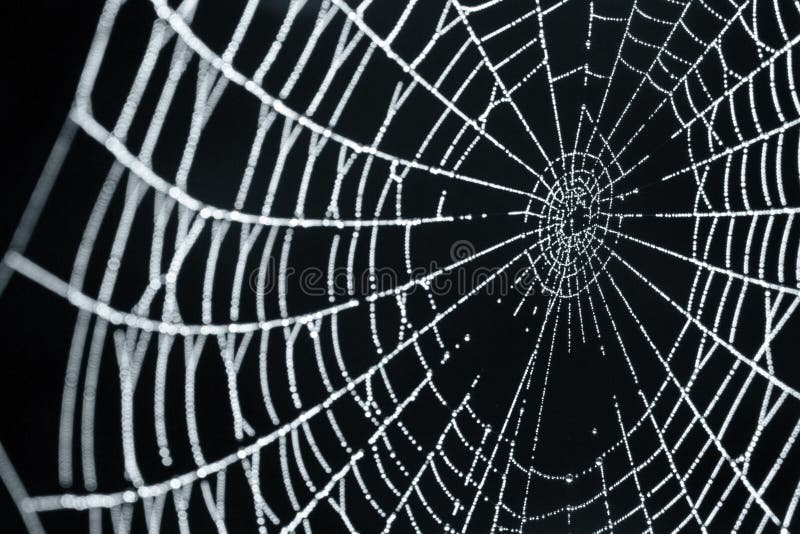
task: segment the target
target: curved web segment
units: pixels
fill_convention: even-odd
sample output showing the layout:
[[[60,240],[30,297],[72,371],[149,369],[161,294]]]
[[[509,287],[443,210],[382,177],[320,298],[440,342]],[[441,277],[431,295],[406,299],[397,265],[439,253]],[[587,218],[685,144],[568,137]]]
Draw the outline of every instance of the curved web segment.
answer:
[[[2,286],[14,273],[59,296],[75,315],[60,406],[57,490],[29,493],[1,447],[0,472],[30,531],[41,531],[51,518],[77,513],[90,531],[235,531],[431,531],[460,532],[733,530],[768,531],[797,526],[800,394],[790,347],[800,302],[800,152],[796,46],[800,38],[800,4],[770,0],[618,2],[476,0],[418,1],[289,0],[221,8],[196,0],[106,1],[69,116],[3,262]],[[93,191],[91,202],[70,209],[81,225],[72,266],[63,273],[32,252],[38,218],[61,198],[50,189],[63,182]],[[582,390],[566,370],[588,351],[602,371]],[[594,438],[577,439],[556,424],[574,403]],[[507,346],[492,336],[493,319],[520,330]],[[502,279],[516,290],[495,298]]]

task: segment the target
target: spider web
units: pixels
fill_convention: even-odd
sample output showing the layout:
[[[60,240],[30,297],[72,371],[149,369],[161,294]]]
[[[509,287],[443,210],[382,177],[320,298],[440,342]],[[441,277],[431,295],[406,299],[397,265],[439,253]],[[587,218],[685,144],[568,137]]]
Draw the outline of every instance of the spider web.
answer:
[[[54,294],[72,311],[57,443],[59,488],[34,492],[0,447],[0,472],[30,532],[74,514],[89,531],[438,532],[773,530],[793,528],[800,491],[798,376],[792,360],[800,298],[799,107],[793,54],[800,37],[800,3],[787,1],[531,2],[458,0],[415,2],[325,0],[247,1],[237,8],[185,1],[106,1],[72,107],[3,262],[2,285],[25,278]],[[78,220],[77,251],[68,267],[42,247],[71,233],[46,224],[51,211]],[[70,201],[75,189],[91,190],[91,202]]]

